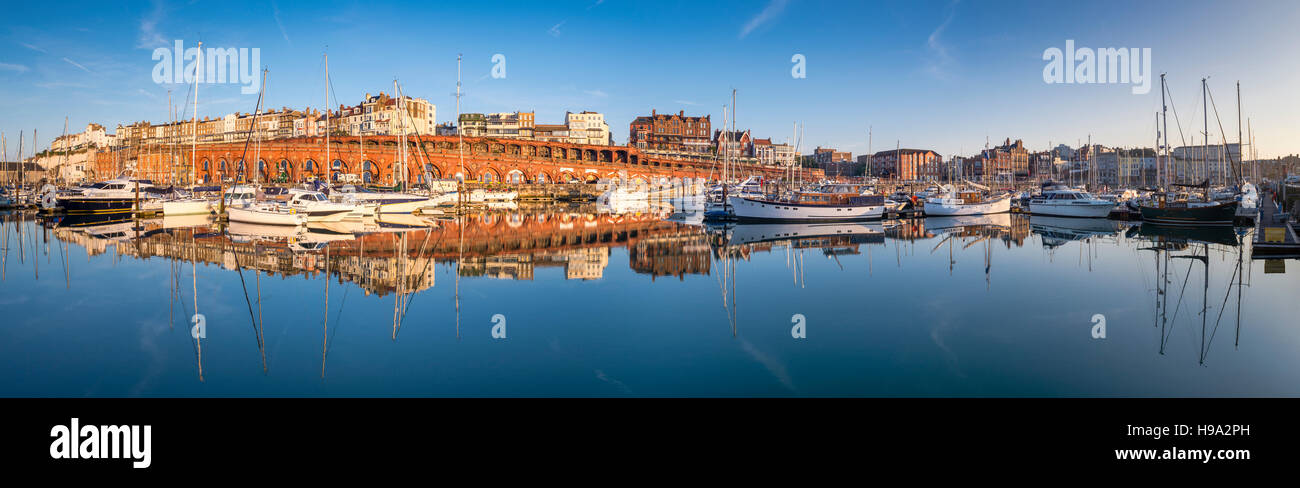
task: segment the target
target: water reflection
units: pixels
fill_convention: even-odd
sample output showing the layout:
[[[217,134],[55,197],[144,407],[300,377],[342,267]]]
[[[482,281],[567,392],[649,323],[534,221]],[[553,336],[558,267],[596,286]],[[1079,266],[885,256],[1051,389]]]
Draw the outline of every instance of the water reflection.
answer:
[[[658,207],[606,210],[578,205],[481,210],[453,217],[392,216],[301,227],[225,224],[200,216],[137,220],[3,213],[3,256],[0,261],[6,304],[41,303],[41,307],[9,306],[21,319],[5,327],[11,338],[52,304],[94,302],[110,322],[163,324],[171,333],[148,336],[159,356],[179,342],[167,339],[191,330],[195,313],[219,318],[224,331],[239,323],[261,376],[272,377],[274,357],[302,357],[299,345],[315,346],[314,376],[349,386],[321,391],[278,383],[300,394],[526,394],[483,386],[484,381],[504,381],[533,394],[603,394],[596,385],[579,386],[543,376],[563,370],[571,358],[538,359],[561,337],[580,346],[580,357],[601,357],[600,382],[615,370],[660,386],[656,394],[787,394],[805,381],[820,386],[805,390],[826,395],[1141,394],[1141,386],[1124,380],[1099,385],[1051,362],[1107,368],[1154,366],[1132,354],[1113,356],[1107,351],[1149,347],[1157,358],[1188,351],[1174,338],[1187,337],[1199,365],[1208,367],[1220,329],[1232,328],[1234,348],[1253,343],[1257,355],[1292,354],[1296,339],[1274,321],[1295,315],[1295,302],[1279,298],[1296,285],[1296,272],[1265,278],[1270,285],[1254,291],[1249,229],[1182,229],[1108,221],[1005,214],[859,223],[705,225],[689,210]],[[380,363],[420,364],[429,347],[440,357],[491,357],[483,338],[461,341],[463,309],[478,338],[483,317],[502,312],[515,324],[545,323],[551,341],[502,363],[535,369],[521,375],[542,386],[523,385],[502,371],[467,374],[482,381],[464,385],[423,368],[388,387],[373,384]],[[731,389],[722,378],[688,387],[652,372],[700,357],[729,358],[735,345],[779,376],[778,391],[759,386]],[[212,361],[217,361],[224,381],[229,381],[233,344],[200,336],[186,338],[193,350],[191,377],[210,383]],[[1292,391],[1289,372],[1275,382],[1241,391],[1224,376],[1217,391],[1200,391],[1190,377],[1169,387],[1168,394],[1256,394]],[[12,341],[1,352],[48,358],[60,356],[57,338],[38,329],[22,329],[28,341]],[[1056,325],[1104,312],[1118,336],[1101,343]],[[22,385],[10,371],[0,381],[11,394],[80,394],[54,380],[47,389]],[[630,338],[654,343],[658,352],[610,356],[597,350]],[[110,388],[108,394],[169,394],[192,391],[175,382],[166,385]],[[157,322],[151,310],[134,308],[142,295],[157,295],[167,287],[166,317]],[[806,344],[789,337],[790,316],[807,316],[812,331]],[[101,369],[112,352],[88,350],[75,368]],[[845,377],[835,369],[892,371],[892,381]],[[387,351],[361,337],[378,325],[387,341],[407,346]],[[59,292],[41,286],[40,264],[63,277]],[[1045,370],[1033,379],[1006,380],[1010,367]],[[455,343],[438,343],[430,323],[454,332]],[[244,394],[253,380],[245,379],[214,394]],[[1153,324],[1150,342],[1124,323]],[[435,377],[458,386],[432,391],[421,385]],[[731,343],[712,340],[713,324],[724,326]],[[1227,355],[1229,370],[1240,371],[1249,359]],[[707,340],[709,353],[688,348],[688,340]],[[585,324],[619,324],[615,330],[594,332]],[[85,251],[85,265],[70,260],[74,247]],[[730,372],[747,378],[741,363],[727,362]],[[904,360],[937,352],[948,359]],[[1054,359],[1034,358],[1039,350],[1053,351]],[[1098,353],[1117,365],[1096,366]],[[915,338],[908,327],[931,328]],[[585,330],[588,337],[568,335],[566,330]],[[298,326],[320,323],[310,334]],[[636,385],[623,378],[621,392]],[[412,316],[415,337],[406,339]]]

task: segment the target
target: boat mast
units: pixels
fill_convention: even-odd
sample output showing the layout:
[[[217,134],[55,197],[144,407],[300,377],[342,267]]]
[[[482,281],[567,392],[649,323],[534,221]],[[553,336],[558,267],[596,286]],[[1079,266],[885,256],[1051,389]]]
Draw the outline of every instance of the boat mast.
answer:
[[[197,132],[197,116],[198,94],[199,67],[201,66],[202,42],[198,42],[198,56],[200,60],[196,64],[194,82],[194,112],[192,115],[192,135],[191,170],[191,181],[195,180],[197,175],[193,172],[196,171],[196,150],[198,133]]]
[[[462,95],[461,68],[463,54],[458,53],[457,58],[457,75],[456,94],[455,92],[457,117],[456,124],[458,141],[459,163],[459,172],[457,197],[459,210],[464,201],[464,184],[465,180],[464,165],[463,124],[459,119],[461,115],[461,110],[460,103]],[[457,272],[459,277],[460,270],[458,261],[458,268]]]
[[[1157,162],[1157,187],[1163,189],[1167,184],[1169,179],[1168,168],[1169,163],[1168,142],[1167,117],[1166,86],[1166,73],[1161,73],[1162,100],[1162,110],[1161,114],[1163,127],[1162,132],[1164,141],[1160,148],[1164,150],[1165,154],[1163,173],[1161,170],[1161,165]],[[1159,158],[1159,151],[1157,151],[1157,158]]]
[[[1203,145],[1202,156],[1204,175],[1206,179],[1206,184],[1204,190],[1204,196],[1206,203],[1210,200],[1208,180],[1209,173],[1208,168],[1209,163],[1208,158],[1208,117],[1207,90],[1207,78],[1202,78],[1203,92]]]
[[[326,174],[330,176],[327,177],[326,184],[328,185],[333,175],[333,161],[330,155],[330,143],[329,139],[330,133],[330,125],[329,116],[330,110],[328,64],[328,53],[324,53],[324,69],[325,109],[325,126],[326,166]]]
[[[1242,162],[1241,157],[1244,156],[1244,148],[1242,136],[1241,98],[1240,81],[1236,82],[1237,94],[1237,104],[1238,126],[1238,152],[1239,162]],[[1239,164],[1237,170],[1238,176],[1238,184],[1242,184],[1242,170]]]

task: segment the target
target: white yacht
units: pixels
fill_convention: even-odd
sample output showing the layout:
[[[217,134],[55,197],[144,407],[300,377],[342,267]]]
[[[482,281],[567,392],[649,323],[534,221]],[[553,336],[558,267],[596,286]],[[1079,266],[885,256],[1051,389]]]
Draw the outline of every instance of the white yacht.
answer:
[[[138,201],[142,204],[155,199],[152,193],[147,191],[155,187],[151,181],[123,177],[91,185],[74,194],[55,197],[57,201],[57,206],[62,208],[70,214],[98,214],[128,212],[132,211]]]
[[[300,189],[289,189],[287,205],[298,212],[306,215],[309,222],[333,222],[341,220],[356,209],[356,205],[331,202],[324,193],[312,190]]]
[[[1038,215],[1069,217],[1100,218],[1106,218],[1116,206],[1115,202],[1097,198],[1084,191],[1059,185],[1045,185],[1041,193],[1031,198],[1029,202],[1029,210],[1031,214]]]
[[[631,186],[622,186],[608,190],[600,195],[597,199],[597,204],[607,206],[614,206],[623,205],[632,202],[645,202],[648,198],[648,193],[642,188]]]

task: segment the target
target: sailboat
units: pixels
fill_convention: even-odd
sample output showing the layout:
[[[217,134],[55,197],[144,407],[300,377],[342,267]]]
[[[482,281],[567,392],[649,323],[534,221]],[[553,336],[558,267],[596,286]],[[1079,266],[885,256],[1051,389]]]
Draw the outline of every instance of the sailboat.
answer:
[[[213,203],[205,199],[196,197],[193,192],[193,175],[191,175],[190,188],[188,195],[179,195],[174,193],[172,198],[163,201],[161,208],[163,214],[169,216],[194,215],[205,215],[213,212]],[[194,111],[192,125],[193,134],[192,141],[191,167],[193,167],[194,157],[196,153],[197,141],[198,80],[196,75],[194,83]],[[196,71],[201,64],[196,63]]]
[[[1144,222],[1171,225],[1233,225],[1239,202],[1235,200],[1229,201],[1215,201],[1210,198],[1210,182],[1208,178],[1198,184],[1176,184],[1172,186],[1202,189],[1203,201],[1193,201],[1189,198],[1182,198],[1167,191],[1158,193],[1151,199],[1138,205]],[[1208,135],[1208,110],[1202,110],[1206,112],[1204,120],[1204,133]],[[1202,79],[1203,99],[1208,93],[1208,86],[1205,79]],[[1208,143],[1203,146],[1201,154],[1204,158],[1208,155]],[[1162,98],[1165,90],[1164,78],[1162,74]],[[1167,132],[1166,135],[1166,152],[1167,150]],[[1230,152],[1227,157],[1232,158]]]

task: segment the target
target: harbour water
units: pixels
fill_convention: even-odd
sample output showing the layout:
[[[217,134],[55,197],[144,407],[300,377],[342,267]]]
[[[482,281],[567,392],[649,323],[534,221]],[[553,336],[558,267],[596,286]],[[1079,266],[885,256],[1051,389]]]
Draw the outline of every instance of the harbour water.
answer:
[[[1295,396],[1300,393],[1300,262],[1252,259],[1249,230],[1190,231],[1101,220],[1010,215],[822,225],[701,225],[684,215],[650,209],[614,214],[587,205],[493,210],[429,221],[397,218],[299,230],[215,225],[205,217],[114,222],[47,220],[32,214],[4,213],[3,281],[0,285],[0,395],[11,397],[368,396],[923,396],[1103,397],[1108,396]],[[193,339],[195,306],[204,326],[202,339]]]

